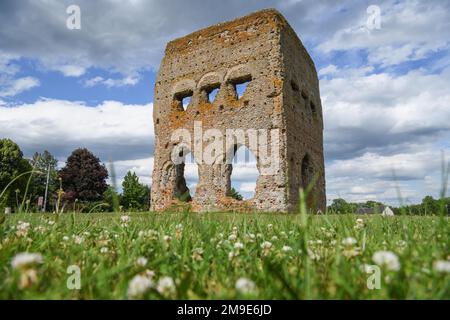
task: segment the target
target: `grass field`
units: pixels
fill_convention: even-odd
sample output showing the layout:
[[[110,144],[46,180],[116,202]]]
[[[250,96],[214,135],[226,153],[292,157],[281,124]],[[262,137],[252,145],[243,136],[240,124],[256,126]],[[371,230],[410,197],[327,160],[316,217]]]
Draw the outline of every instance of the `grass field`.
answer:
[[[450,277],[449,218],[436,216],[420,217],[397,216],[393,217],[342,215],[311,216],[299,215],[210,213],[206,214],[164,214],[146,213],[112,214],[64,214],[60,215],[18,214],[2,217],[0,253],[0,299],[163,299],[240,299],[244,298],[275,299],[450,299]],[[377,289],[377,269],[368,265],[380,265],[379,289]],[[81,288],[77,290],[77,266],[79,270]]]

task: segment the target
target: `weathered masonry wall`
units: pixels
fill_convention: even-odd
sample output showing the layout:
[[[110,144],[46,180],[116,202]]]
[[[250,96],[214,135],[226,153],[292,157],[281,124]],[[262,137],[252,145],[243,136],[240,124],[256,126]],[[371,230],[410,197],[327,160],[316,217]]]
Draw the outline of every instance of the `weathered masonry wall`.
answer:
[[[214,163],[199,162],[199,181],[195,195],[190,203],[194,211],[221,211],[226,210],[287,212],[295,210],[298,199],[298,189],[316,177],[317,182],[308,203],[311,208],[325,209],[325,191],[322,132],[323,128],[322,113],[317,76],[312,60],[285,19],[276,10],[264,10],[245,17],[209,27],[168,43],[157,78],[154,103],[155,151],[151,205],[153,210],[160,211],[167,210],[180,203],[180,199],[187,190],[184,174],[184,165],[173,163],[171,156],[173,152],[182,155],[192,152],[196,160],[202,157],[193,147],[187,148],[170,138],[176,129],[186,129],[194,138],[194,126],[200,122],[203,132],[209,129],[218,129],[225,137],[227,129],[254,129],[279,130],[279,165],[272,175],[259,175],[256,185],[255,198],[244,201],[233,200],[229,195],[232,164],[225,163],[224,158],[219,155]],[[264,165],[263,158],[246,137],[244,144],[256,157],[258,170]],[[238,98],[235,85],[246,81],[250,81],[243,96]],[[208,94],[214,89],[219,89],[215,101],[209,101]],[[233,155],[233,151],[222,141],[226,155]],[[182,104],[183,99],[190,96],[191,100],[185,109]],[[203,138],[203,148],[208,142],[208,138]]]

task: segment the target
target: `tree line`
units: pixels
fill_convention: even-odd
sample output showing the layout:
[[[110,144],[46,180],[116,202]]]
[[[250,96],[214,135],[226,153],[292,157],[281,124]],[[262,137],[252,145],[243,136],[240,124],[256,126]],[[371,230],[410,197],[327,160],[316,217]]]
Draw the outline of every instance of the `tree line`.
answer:
[[[3,212],[5,208],[11,208],[15,212],[25,212],[48,211],[53,212],[76,211],[82,212],[101,211],[117,211],[121,210],[138,211],[149,211],[150,195],[150,188],[140,182],[135,172],[128,171],[122,184],[122,193],[117,192],[116,187],[107,183],[109,174],[107,169],[97,156],[85,148],[79,148],[73,151],[68,158],[63,168],[58,169],[58,161],[48,150],[41,153],[36,152],[31,159],[26,159],[18,145],[10,139],[0,139],[0,208]]]
[[[446,215],[450,214],[450,197],[436,199],[428,195],[423,198],[420,204],[403,205],[398,207],[389,206],[396,215],[406,214],[407,215],[435,215],[442,214]],[[344,214],[351,213],[357,213],[361,209],[373,209],[374,212],[381,213],[379,209],[388,206],[381,202],[375,201],[369,201],[361,203],[348,202],[341,198],[333,200],[331,204],[327,208],[328,213]]]

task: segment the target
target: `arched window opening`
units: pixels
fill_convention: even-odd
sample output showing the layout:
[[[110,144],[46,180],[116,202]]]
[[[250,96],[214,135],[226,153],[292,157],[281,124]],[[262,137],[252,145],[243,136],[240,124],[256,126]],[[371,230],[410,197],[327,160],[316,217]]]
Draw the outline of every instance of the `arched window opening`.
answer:
[[[209,103],[213,103],[215,100],[220,88],[220,84],[216,84],[206,89],[207,94],[207,98]]]
[[[234,157],[231,165],[232,167],[230,179],[230,187],[229,195],[238,200],[245,200],[253,198],[255,196],[257,177],[258,179],[259,173],[257,166],[257,160],[248,148],[244,146],[239,147],[235,145]]]
[[[178,93],[174,95],[174,99],[177,103],[179,109],[185,111],[191,102],[193,94],[193,91],[191,90],[187,90]]]
[[[235,94],[235,96],[237,100],[241,99],[244,95],[250,82],[252,81],[252,79],[251,75],[247,75],[230,81],[234,88]]]
[[[186,153],[186,151],[180,151],[180,157],[184,159],[182,162],[176,165],[176,176],[175,197],[181,201],[186,202],[190,202],[195,194],[197,185],[199,180],[198,166],[192,154],[192,153],[183,154],[183,152]]]

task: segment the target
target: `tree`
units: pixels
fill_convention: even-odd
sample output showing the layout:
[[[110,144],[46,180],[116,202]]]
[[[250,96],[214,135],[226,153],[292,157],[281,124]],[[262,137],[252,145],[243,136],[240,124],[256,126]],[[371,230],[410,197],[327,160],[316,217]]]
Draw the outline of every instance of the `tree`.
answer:
[[[347,202],[343,199],[341,198],[337,198],[339,199],[334,199],[328,209],[332,212],[337,213],[351,213],[354,211],[354,207],[353,204]]]
[[[108,177],[108,172],[104,165],[100,163],[99,158],[93,155],[90,151],[85,148],[81,148],[73,151],[66,161],[66,166],[60,170],[59,177],[62,181],[62,186],[65,193],[65,199],[71,202],[77,199],[81,201],[97,201],[102,199],[103,195],[107,188],[106,180]]]
[[[36,152],[30,162],[34,169],[42,173],[33,176],[33,188],[32,193],[34,194],[35,198],[40,197],[45,195],[45,191],[47,180],[47,174],[49,170],[48,196],[48,199],[50,199],[52,194],[56,192],[59,187],[57,167],[58,161],[51,153],[46,150],[42,153]]]
[[[18,145],[9,139],[0,139],[0,195],[9,183],[20,175],[33,169],[27,159],[23,159],[23,154]],[[0,201],[0,206],[9,206],[13,207],[16,203],[16,194],[20,194],[25,197],[25,190],[29,175],[24,175],[24,176],[16,180],[6,191]]]
[[[108,186],[107,190],[104,192],[103,196],[103,200],[107,203],[109,207],[109,211],[119,211],[119,204],[121,200],[121,196],[120,195],[115,189],[113,186]]]
[[[230,197],[236,200],[241,201],[243,200],[243,197],[233,186],[230,191]]]
[[[150,191],[149,187],[139,182],[139,178],[137,176],[134,172],[129,171],[125,177],[122,185],[123,189],[122,200],[122,205],[127,209],[142,209],[146,208],[149,202],[149,195]]]
[[[422,202],[422,206],[424,213],[428,215],[433,214],[439,214],[441,207],[440,209],[440,204],[439,200],[435,200],[432,196],[427,196],[423,198]]]

